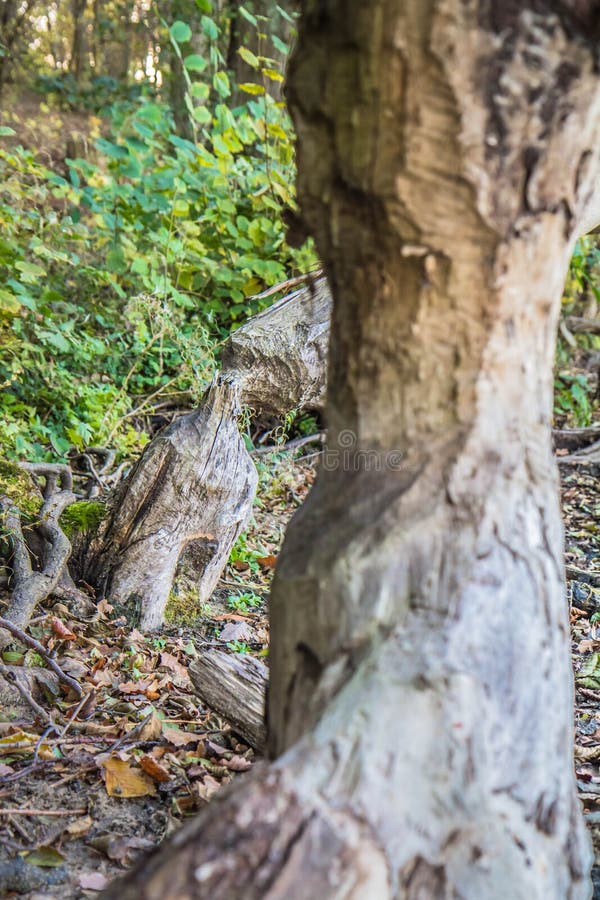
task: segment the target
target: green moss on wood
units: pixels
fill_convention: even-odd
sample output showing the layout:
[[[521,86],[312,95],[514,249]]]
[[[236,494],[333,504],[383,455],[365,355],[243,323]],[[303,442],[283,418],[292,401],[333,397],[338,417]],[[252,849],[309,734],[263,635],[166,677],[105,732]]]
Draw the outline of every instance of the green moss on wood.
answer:
[[[39,513],[42,503],[42,498],[40,493],[36,488],[28,473],[15,463],[4,459],[0,459],[0,496],[5,496],[14,504],[25,518],[35,518]]]
[[[61,515],[59,523],[64,532],[69,537],[76,533],[88,532],[93,534],[96,533],[105,515],[106,509],[105,505],[99,501],[89,500],[91,501],[76,501],[65,509]]]

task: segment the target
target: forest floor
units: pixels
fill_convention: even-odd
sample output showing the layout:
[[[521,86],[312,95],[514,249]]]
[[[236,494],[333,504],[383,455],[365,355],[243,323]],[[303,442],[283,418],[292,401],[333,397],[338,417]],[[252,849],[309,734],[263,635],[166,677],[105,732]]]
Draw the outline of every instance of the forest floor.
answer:
[[[87,699],[82,708],[74,696],[58,689],[39,668],[35,696],[50,716],[60,710],[65,724],[58,731],[34,716],[16,690],[5,687],[0,702],[4,713],[0,721],[0,897],[89,898],[206,804],[219,789],[253,766],[254,752],[234,734],[227,723],[199,701],[189,678],[188,665],[207,646],[264,658],[268,652],[267,594],[287,521],[305,497],[315,477],[316,454],[296,460],[282,453],[260,463],[260,486],[252,524],[238,545],[211,602],[193,611],[192,579],[183,572],[171,601],[171,614],[186,619],[166,626],[160,634],[149,637],[127,628],[124,621],[115,620],[109,605],[102,603],[99,616],[92,623],[75,621],[60,603],[37,617],[30,630],[43,643],[54,648],[61,667],[85,686]],[[566,533],[566,557],[576,682],[576,768],[578,784],[600,865],[600,494],[598,465],[562,467],[562,494]],[[18,666],[38,663],[32,650],[12,661]]]

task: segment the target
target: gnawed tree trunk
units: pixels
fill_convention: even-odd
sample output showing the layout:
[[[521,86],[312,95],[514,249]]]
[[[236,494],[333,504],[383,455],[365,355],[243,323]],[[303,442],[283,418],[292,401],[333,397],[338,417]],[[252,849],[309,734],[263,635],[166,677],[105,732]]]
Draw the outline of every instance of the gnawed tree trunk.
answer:
[[[299,192],[303,214],[316,237],[334,295],[328,399],[329,453],[308,500],[293,520],[279,560],[272,597],[272,648],[268,715],[271,751],[278,761],[220,798],[153,858],[107,893],[114,898],[235,898],[243,884],[244,898],[460,898],[470,900],[589,898],[589,850],[572,773],[572,690],[556,468],[551,449],[552,365],[560,297],[575,230],[597,175],[600,144],[600,82],[591,41],[597,3],[493,0],[374,0],[369,5],[334,0],[307,3],[289,89],[299,137]]]
[[[193,540],[197,557],[202,549],[205,563],[200,576],[199,591],[203,598],[210,595],[227,560],[230,548],[250,514],[258,477],[237,428],[237,416],[240,412],[237,386],[222,376],[213,384],[199,409],[173,424],[151,443],[111,502],[111,509],[91,547],[85,576],[131,621],[139,622],[142,629],[150,630],[160,626],[179,558],[184,548]]]
[[[290,410],[318,405],[322,399],[326,374],[326,350],[332,299],[323,278],[286,297],[236,331],[224,347],[223,372],[195,412],[179,420],[153,440],[110,503],[110,511],[86,555],[84,578],[144,630],[159,628],[181,553],[191,554],[197,572],[199,603],[209,599],[226,564],[231,548],[250,516],[257,483],[256,471],[238,430],[237,419],[242,405],[282,416]]]

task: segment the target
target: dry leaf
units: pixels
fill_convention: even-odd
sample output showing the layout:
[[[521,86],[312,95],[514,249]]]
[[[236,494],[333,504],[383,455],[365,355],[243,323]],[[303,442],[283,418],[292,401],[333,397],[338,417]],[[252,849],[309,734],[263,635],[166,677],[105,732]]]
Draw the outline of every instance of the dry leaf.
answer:
[[[102,766],[105,772],[105,781],[107,793],[111,796],[126,798],[152,795],[156,793],[156,789],[154,783],[143,771],[131,765],[129,761],[121,759],[115,755],[103,761]]]
[[[74,822],[72,822],[64,829],[64,833],[74,839],[77,839],[88,833],[93,824],[93,819],[88,815],[77,818]]]
[[[140,729],[139,734],[139,739],[142,741],[153,741],[158,739],[163,733],[163,722],[155,712],[152,712]]]
[[[57,617],[52,617],[51,622],[52,631],[56,637],[62,640],[76,640],[76,636],[74,632]]]
[[[252,629],[247,622],[230,622],[224,627],[219,636],[219,640],[225,643],[236,641],[245,641],[252,640],[253,637],[253,633]]]
[[[198,735],[196,734],[182,731],[174,727],[168,727],[164,726],[162,730],[162,734],[167,741],[177,747],[183,747],[198,740]]]
[[[208,802],[221,787],[222,783],[210,775],[206,775],[203,781],[197,781],[193,783],[193,789],[198,798],[206,802]]]
[[[252,761],[239,755],[235,755],[229,759],[221,759],[220,764],[224,766],[232,771],[241,772],[249,770],[252,766]]]
[[[277,557],[272,554],[262,557],[257,557],[257,561],[262,568],[270,570],[274,570],[276,566]]]
[[[163,650],[160,655],[160,666],[167,668],[183,678],[189,679],[187,667],[183,666],[177,659],[175,656]]]
[[[150,755],[144,755],[139,759],[139,763],[144,772],[150,776],[155,781],[161,783],[167,782],[170,778],[170,774],[166,768],[159,763]]]
[[[108,885],[108,878],[100,872],[91,872],[89,873],[81,873],[79,877],[79,885],[84,890],[101,891]]]
[[[26,863],[40,867],[47,868],[54,868],[62,865],[65,861],[65,857],[57,850],[50,846],[42,845],[25,854],[23,858]]]

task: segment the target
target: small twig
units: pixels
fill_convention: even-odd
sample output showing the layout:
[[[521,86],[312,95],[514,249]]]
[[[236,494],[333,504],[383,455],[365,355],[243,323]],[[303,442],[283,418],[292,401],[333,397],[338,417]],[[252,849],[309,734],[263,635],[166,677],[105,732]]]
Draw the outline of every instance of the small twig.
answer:
[[[31,835],[27,831],[14,817],[11,813],[8,817],[9,822],[25,841],[31,843],[32,839]]]
[[[87,808],[78,808],[71,810],[66,809],[58,810],[47,810],[31,808],[12,809],[8,808],[0,808],[0,815],[7,815],[11,816],[15,815],[28,816],[63,816],[80,815],[87,812]]]
[[[286,443],[277,445],[278,444],[257,447],[250,451],[250,455],[262,455],[279,452],[283,452],[299,448],[308,444],[325,441],[325,437],[324,433],[318,433],[308,436],[304,436],[293,439]]]
[[[318,269],[305,274],[288,280],[268,288],[260,293],[247,297],[246,300],[264,299],[276,293],[288,290],[299,285],[303,284],[307,281],[319,278],[323,273],[323,269]]]
[[[83,695],[83,690],[77,681],[63,671],[50,652],[41,643],[4,617],[0,616],[0,628],[4,628],[19,640],[34,649],[46,662],[48,666],[57,676],[61,681],[72,689],[80,699]]]
[[[144,727],[153,717],[154,713],[150,712],[135,726],[118,739],[108,748],[107,753],[112,753],[124,743],[128,743],[142,731]]]

